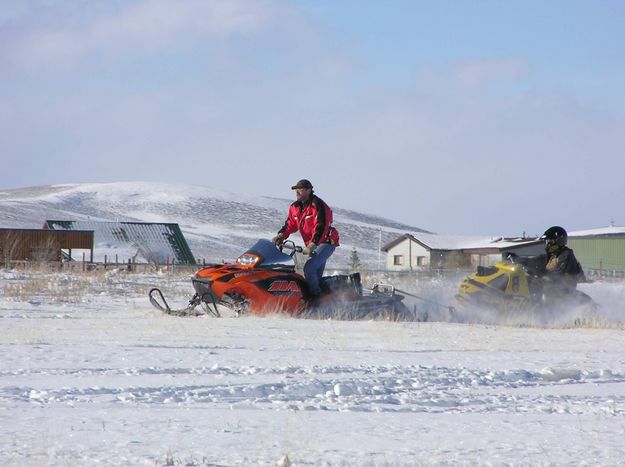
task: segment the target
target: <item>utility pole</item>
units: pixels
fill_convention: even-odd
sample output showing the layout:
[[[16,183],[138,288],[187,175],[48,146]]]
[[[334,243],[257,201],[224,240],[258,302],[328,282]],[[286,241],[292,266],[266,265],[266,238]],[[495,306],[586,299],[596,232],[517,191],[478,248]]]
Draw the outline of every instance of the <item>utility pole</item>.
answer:
[[[381,256],[382,236],[382,230],[380,226],[379,230],[378,253],[378,270],[382,271],[381,270]]]

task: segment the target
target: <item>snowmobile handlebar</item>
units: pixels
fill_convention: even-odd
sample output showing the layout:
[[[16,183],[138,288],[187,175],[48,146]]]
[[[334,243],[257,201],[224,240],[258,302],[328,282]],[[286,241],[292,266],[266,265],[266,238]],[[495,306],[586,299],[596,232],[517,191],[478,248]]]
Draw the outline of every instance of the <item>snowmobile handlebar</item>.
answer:
[[[547,279],[544,274],[537,270],[537,266],[534,261],[533,263],[531,258],[523,257],[525,258],[520,257],[515,253],[511,252],[507,252],[505,258],[508,262],[512,264],[519,265],[525,274],[533,277]]]
[[[518,255],[515,253],[511,252],[507,252],[505,258],[508,261],[513,264],[520,264],[518,260]]]
[[[282,243],[282,244],[278,246],[279,249],[282,253],[283,248],[285,248],[289,250],[293,250],[288,254],[292,257],[293,257],[295,253],[304,253],[304,248],[300,246],[295,244],[292,240],[287,240]],[[311,257],[315,255],[315,251],[314,250],[307,254]]]
[[[295,244],[292,240],[286,240],[278,247],[281,252],[284,249],[291,250],[290,256],[292,257],[296,252],[298,253],[302,253],[304,249],[300,246],[296,245]]]

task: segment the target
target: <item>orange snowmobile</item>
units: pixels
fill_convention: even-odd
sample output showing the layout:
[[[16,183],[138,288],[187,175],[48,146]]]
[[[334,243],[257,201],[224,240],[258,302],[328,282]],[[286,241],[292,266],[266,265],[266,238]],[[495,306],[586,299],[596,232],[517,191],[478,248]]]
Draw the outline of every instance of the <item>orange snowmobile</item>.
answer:
[[[149,291],[149,299],[153,306],[167,314],[179,316],[193,316],[206,315],[221,316],[218,306],[229,308],[237,316],[249,313],[260,315],[278,312],[300,317],[333,317],[343,319],[367,319],[414,320],[413,314],[402,301],[405,297],[396,293],[392,285],[375,284],[372,289],[363,291],[359,273],[323,277],[320,283],[322,290],[321,296],[313,298],[310,294],[305,278],[296,272],[295,253],[303,250],[291,241],[285,242],[279,250],[270,240],[260,239],[232,264],[210,265],[198,271],[191,281],[196,292],[185,309],[171,309],[160,289],[154,288]],[[283,249],[291,251],[289,255]]]

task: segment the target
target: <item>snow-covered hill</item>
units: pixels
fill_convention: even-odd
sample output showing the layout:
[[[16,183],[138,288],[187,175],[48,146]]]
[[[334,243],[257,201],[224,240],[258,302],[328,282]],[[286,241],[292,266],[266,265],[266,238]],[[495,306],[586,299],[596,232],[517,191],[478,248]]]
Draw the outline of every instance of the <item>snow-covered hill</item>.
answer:
[[[33,187],[0,191],[0,227],[41,228],[46,219],[68,220],[137,221],[178,223],[196,257],[212,261],[235,258],[258,238],[271,238],[283,223],[291,200],[262,197],[243,196],[202,186],[138,182],[111,183],[69,184]],[[361,261],[371,266],[377,265],[379,247],[406,232],[425,232],[425,230],[386,219],[340,208],[329,201],[333,208],[335,220],[334,224],[341,234],[341,245],[330,263],[337,267],[344,266],[354,247]]]

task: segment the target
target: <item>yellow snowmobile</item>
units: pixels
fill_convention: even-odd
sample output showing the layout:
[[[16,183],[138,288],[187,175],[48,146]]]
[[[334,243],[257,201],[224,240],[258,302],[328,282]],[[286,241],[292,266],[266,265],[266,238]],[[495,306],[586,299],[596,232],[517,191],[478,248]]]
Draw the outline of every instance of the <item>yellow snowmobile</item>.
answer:
[[[547,277],[530,274],[527,267],[522,264],[516,263],[497,262],[495,266],[486,267],[478,265],[477,272],[469,275],[460,285],[456,298],[459,308],[487,308],[507,314],[525,311],[533,311],[558,309],[576,307],[583,307],[585,316],[595,315],[596,306],[589,296],[578,290],[564,287]]]

